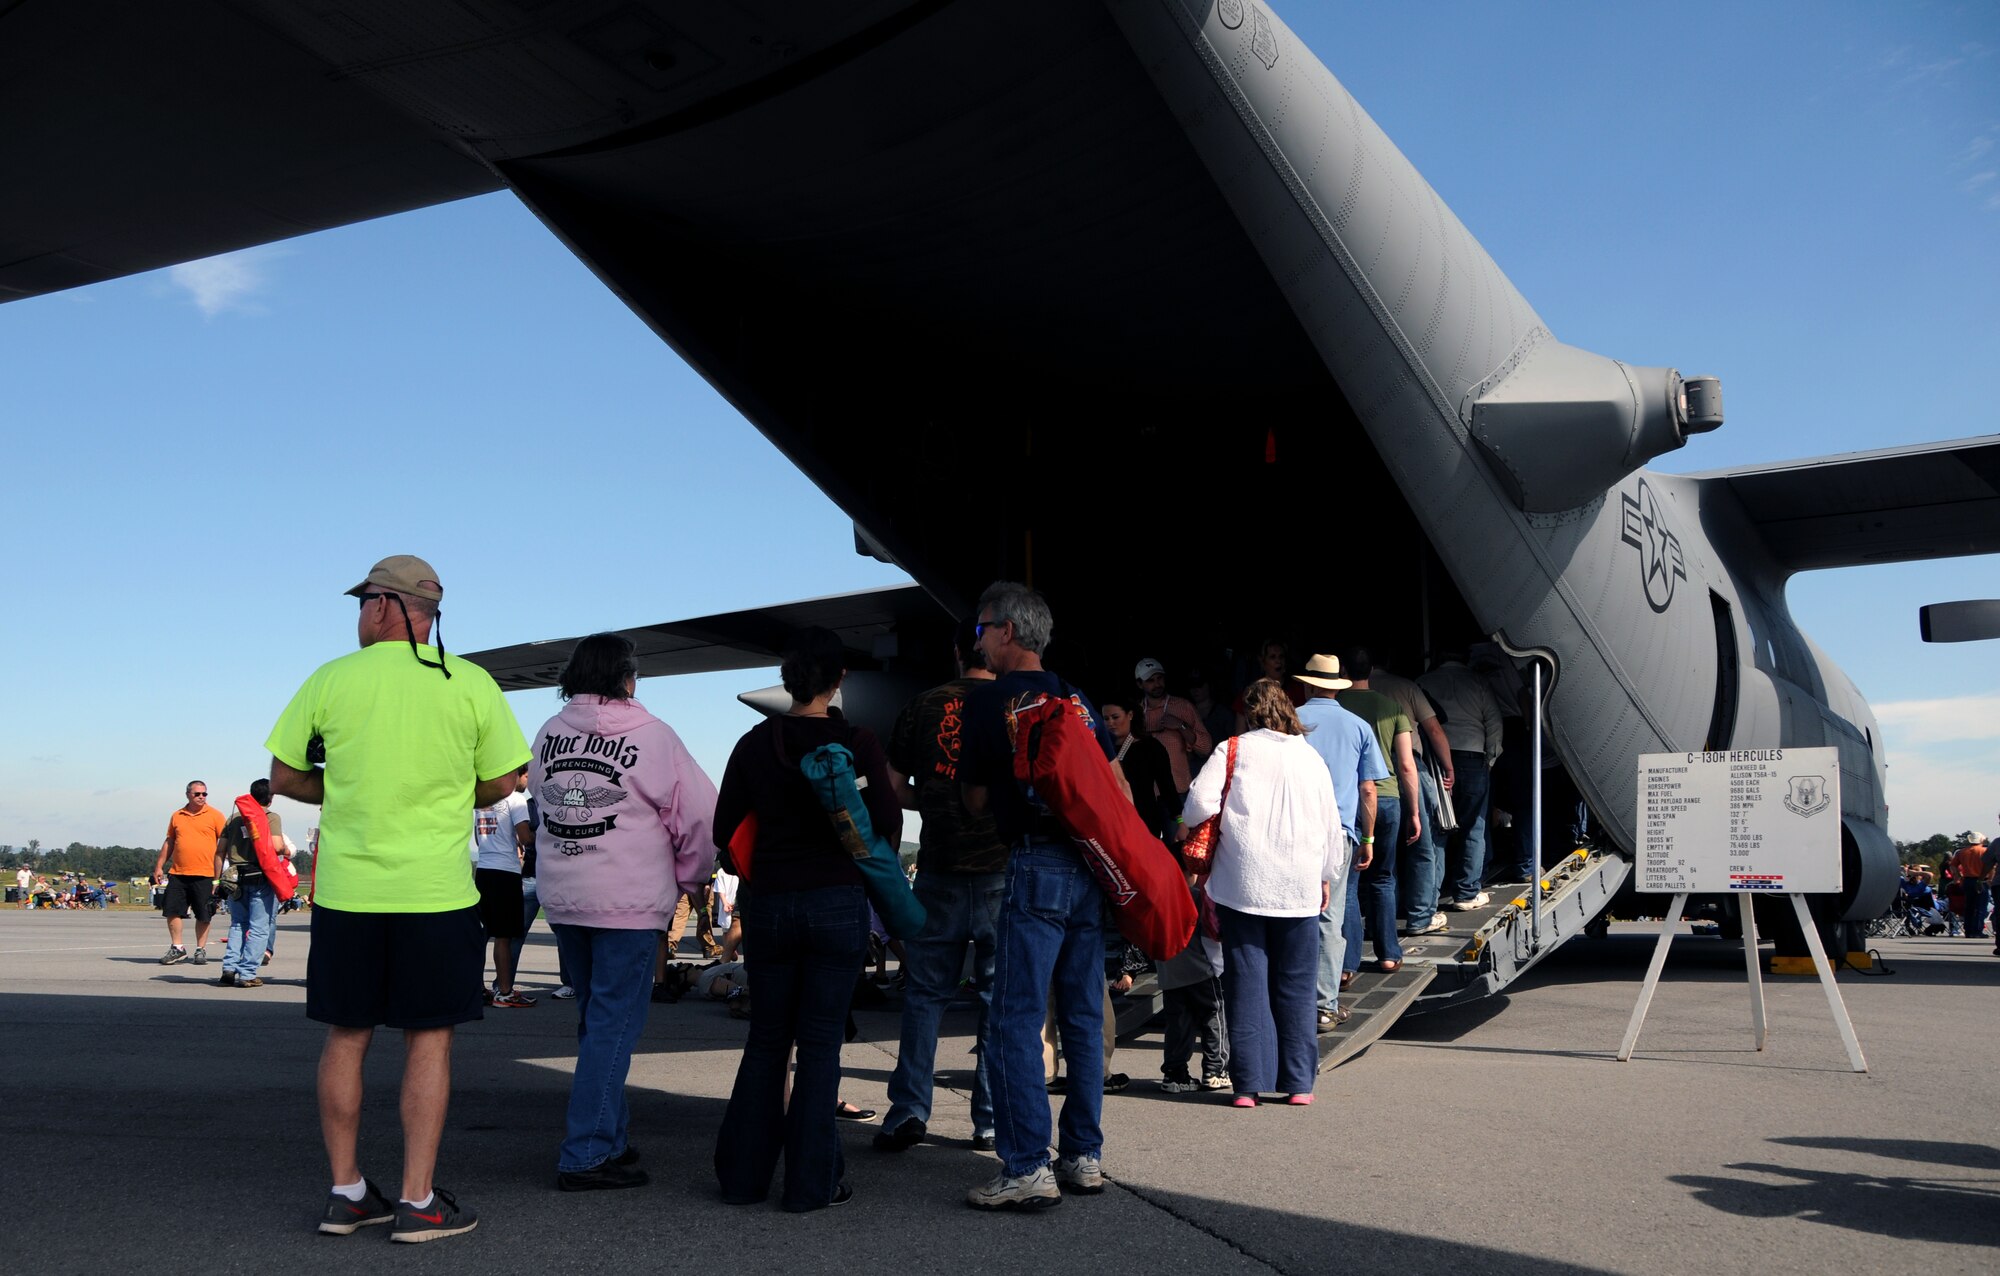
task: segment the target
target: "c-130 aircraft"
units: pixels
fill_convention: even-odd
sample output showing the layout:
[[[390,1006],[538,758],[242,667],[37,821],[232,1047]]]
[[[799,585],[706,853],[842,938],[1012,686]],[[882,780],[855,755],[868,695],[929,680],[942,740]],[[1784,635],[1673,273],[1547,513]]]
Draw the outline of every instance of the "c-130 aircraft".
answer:
[[[1833,745],[1840,750],[1845,890],[1814,905],[1825,922],[1876,915],[1895,886],[1879,732],[1863,698],[1787,614],[1784,581],[1804,569],[2000,551],[2000,437],[1678,477],[1645,466],[1723,422],[1716,380],[1627,364],[1561,341],[1393,144],[1269,5],[1253,0],[1123,0],[1023,6],[998,0],[768,0],[711,6],[578,0],[293,5],[267,0],[166,7],[83,0],[0,13],[0,70],[40,111],[0,141],[24,200],[0,211],[0,296],[27,296],[483,191],[509,189],[856,521],[856,547],[902,566],[918,586],[635,628],[645,675],[765,666],[794,624],[831,623],[855,648],[849,708],[867,719],[944,673],[943,636],[991,578],[1028,579],[1056,605],[1059,668],[1122,681],[1139,644],[1174,667],[1272,633],[1312,651],[1360,638],[1381,653],[1484,635],[1540,670],[1546,748],[1592,812],[1599,845],[1497,901],[1409,965],[1386,1005],[1491,992],[1588,922],[1626,878],[1635,831],[1634,757],[1652,751]],[[1107,554],[1098,491],[1142,452],[1163,473],[1195,473],[1256,511],[1241,541],[1194,526],[1170,555]],[[1332,543],[1316,573],[1295,550],[1326,542],[1320,482],[1337,475],[1342,523],[1413,551],[1407,575],[1372,571],[1368,550]],[[548,685],[569,649],[559,640],[475,654],[509,688]],[[90,172],[74,160],[115,148],[129,166]],[[1350,1041],[1386,1027],[1387,1014],[1357,1015]]]

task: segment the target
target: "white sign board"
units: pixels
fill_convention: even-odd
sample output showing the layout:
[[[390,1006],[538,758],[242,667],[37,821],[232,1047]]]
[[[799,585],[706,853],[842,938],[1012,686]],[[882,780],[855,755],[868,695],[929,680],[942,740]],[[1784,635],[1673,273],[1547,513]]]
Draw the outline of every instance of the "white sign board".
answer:
[[[1639,808],[1638,891],[1656,893],[1758,891],[1793,893],[1836,893],[1842,888],[1838,749],[1823,747],[1641,755],[1637,765]]]

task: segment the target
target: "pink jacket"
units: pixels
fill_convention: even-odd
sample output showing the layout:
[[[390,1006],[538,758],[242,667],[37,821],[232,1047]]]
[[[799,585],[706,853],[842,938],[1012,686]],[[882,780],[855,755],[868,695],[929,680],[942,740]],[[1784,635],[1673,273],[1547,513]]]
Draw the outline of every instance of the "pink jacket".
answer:
[[[539,899],[552,922],[615,929],[668,929],[679,895],[708,881],[714,866],[712,830],[716,790],[674,731],[636,701],[579,694],[543,726],[534,741],[529,790],[539,809],[536,874]]]

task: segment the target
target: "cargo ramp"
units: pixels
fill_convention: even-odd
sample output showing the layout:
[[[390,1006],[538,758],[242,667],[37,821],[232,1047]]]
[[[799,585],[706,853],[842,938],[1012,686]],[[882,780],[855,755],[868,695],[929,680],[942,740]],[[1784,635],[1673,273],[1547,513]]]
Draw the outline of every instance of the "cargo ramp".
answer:
[[[1396,972],[1382,973],[1367,961],[1341,999],[1352,1015],[1342,1026],[1318,1037],[1322,1072],[1357,1056],[1406,1014],[1420,1014],[1469,1002],[1497,993],[1595,920],[1630,874],[1630,862],[1609,850],[1579,849],[1543,872],[1538,932],[1529,882],[1503,883],[1489,887],[1490,903],[1474,911],[1446,912],[1447,930],[1404,940],[1404,964]],[[1130,995],[1115,1006],[1120,1040],[1144,1034],[1163,1010],[1163,999],[1151,974],[1138,979]]]

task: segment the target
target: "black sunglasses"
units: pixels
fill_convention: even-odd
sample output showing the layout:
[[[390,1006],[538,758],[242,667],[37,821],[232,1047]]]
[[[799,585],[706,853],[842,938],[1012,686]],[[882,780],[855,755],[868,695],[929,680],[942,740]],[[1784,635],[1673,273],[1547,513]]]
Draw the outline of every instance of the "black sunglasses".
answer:
[[[364,593],[356,595],[358,603],[364,607],[368,601],[388,598],[392,595],[376,592],[374,593]]]
[[[990,628],[1011,622],[1005,618],[996,618],[991,620],[975,623],[975,638],[983,636],[984,632]]]

